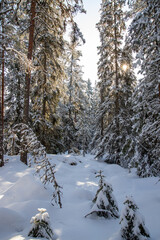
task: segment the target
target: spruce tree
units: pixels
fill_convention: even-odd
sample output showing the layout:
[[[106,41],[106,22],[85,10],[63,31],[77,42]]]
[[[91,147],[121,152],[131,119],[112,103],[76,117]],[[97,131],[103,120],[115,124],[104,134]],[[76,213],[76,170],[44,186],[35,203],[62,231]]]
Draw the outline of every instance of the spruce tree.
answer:
[[[132,51],[131,47],[128,42],[127,40],[122,50],[121,55],[121,70],[120,74],[121,78],[120,83],[120,95],[119,99],[120,105],[120,111],[119,115],[120,121],[120,131],[121,135],[120,142],[121,149],[120,154],[120,165],[124,167],[128,167],[129,164],[131,159],[134,155],[135,151],[135,140],[133,134],[133,126],[134,122],[133,119],[134,115],[133,110],[133,95],[136,84],[137,79],[136,79],[133,68],[133,62]]]
[[[35,45],[34,62],[38,69],[34,71],[32,79],[32,85],[33,87],[31,95],[32,103],[32,122],[34,130],[42,144],[46,147],[47,152],[56,153],[61,151],[60,138],[61,134],[59,129],[57,125],[58,125],[57,107],[60,95],[60,89],[64,75],[64,67],[61,59],[63,55],[64,49],[64,42],[63,38],[64,32],[64,19],[61,15],[61,13],[51,1],[42,1],[38,3],[37,10],[39,12],[38,16],[36,20],[36,25],[35,29],[36,37]]]
[[[3,151],[3,139],[4,119],[4,16],[2,15],[0,20],[1,24],[1,41],[0,39],[1,45],[1,55],[0,53],[1,59],[0,65],[1,67],[1,71],[0,90],[0,167],[4,166]],[[3,7],[3,3],[0,3],[0,11],[3,11],[4,5]]]
[[[102,2],[101,7],[101,17],[99,22],[97,25],[100,35],[101,46],[99,48],[99,53],[100,57],[98,65],[98,72],[100,91],[100,110],[98,119],[100,120],[101,124],[101,130],[100,143],[98,147],[96,156],[99,158],[102,158],[108,162],[113,163],[120,163],[120,121],[119,117],[120,109],[120,57],[121,49],[120,49],[123,31],[125,28],[124,20],[124,16],[122,8],[124,4],[124,0],[111,1],[107,0]]]
[[[114,196],[112,192],[113,192],[113,190],[111,184],[110,184],[105,181],[104,180],[104,176],[102,175],[102,171],[99,171],[96,177],[100,178],[99,183],[99,189],[98,189],[94,199],[93,200],[93,206],[90,213],[86,215],[87,218],[87,216],[95,214],[100,217],[111,218],[118,218],[119,216],[118,210],[118,206]]]
[[[35,238],[39,237],[46,238],[49,240],[53,240],[53,235],[54,235],[50,225],[49,219],[49,215],[47,211],[46,213],[46,209],[42,208],[39,208],[38,211],[40,212],[33,217],[32,216],[30,223],[32,224],[32,228],[29,233],[28,236],[35,237]]]
[[[88,81],[86,83],[86,87],[84,91],[85,92],[84,97],[84,103],[83,108],[84,108],[81,119],[82,125],[81,133],[82,137],[82,147],[84,155],[86,153],[91,151],[91,143],[94,133],[94,124],[95,108],[93,96],[94,96],[94,89],[90,80],[89,78]]]
[[[0,30],[0,42],[1,50],[0,65],[1,67],[0,72],[1,76],[0,87],[0,113],[1,111],[0,116],[1,117],[0,124],[0,143],[1,141],[0,148],[0,154],[2,157],[2,164],[0,162],[0,165],[4,165],[3,164],[3,156],[4,144],[3,139],[5,142],[5,138],[3,136],[3,132],[7,132],[9,128],[5,129],[6,120],[8,120],[7,124],[10,125],[10,122],[11,118],[7,116],[4,112],[6,101],[10,100],[9,94],[11,89],[7,86],[10,84],[10,80],[13,76],[13,65],[16,65],[15,55],[13,51],[16,42],[18,38],[17,36],[18,28],[19,28],[18,23],[18,18],[19,4],[21,3],[14,1],[1,1],[0,4],[0,21],[1,25]],[[15,93],[14,97],[12,99],[11,104],[12,101],[17,103],[16,100],[16,96],[19,93]],[[14,114],[17,109],[17,105],[15,103],[14,108]],[[11,111],[10,110],[10,106],[11,105],[7,106],[7,112]],[[13,121],[14,117],[12,114],[12,119]],[[14,73],[14,79],[16,83],[15,77]],[[15,119],[18,116],[15,114],[16,115]],[[13,107],[13,102],[12,105]],[[4,118],[5,115],[5,120]]]
[[[64,145],[66,150],[70,150],[74,147],[81,149],[82,149],[82,140],[80,136],[79,130],[82,124],[80,120],[80,116],[83,114],[85,102],[85,82],[83,79],[83,75],[82,66],[79,64],[80,58],[82,54],[79,48],[85,41],[81,32],[77,24],[75,22],[71,24],[70,42],[67,47],[66,45],[67,51],[67,55],[68,63],[66,67],[66,75],[67,77],[65,81],[65,85],[67,89],[66,99],[62,102],[63,108],[63,112],[61,112],[62,124],[63,134],[64,132],[63,143]]]
[[[58,117],[55,113],[58,100],[60,93],[59,88],[63,76],[62,65],[63,37],[66,25],[68,21],[73,21],[73,15],[79,11],[84,12],[82,1],[62,2],[57,0],[54,5],[51,1],[13,1],[7,3],[11,10],[9,26],[10,36],[12,41],[7,48],[12,54],[12,59],[9,59],[8,69],[11,74],[8,74],[6,104],[8,105],[6,115],[8,122],[10,126],[22,122],[22,109],[25,122],[34,129],[42,143],[52,152],[56,152],[60,151],[61,144],[60,141],[60,129],[56,125]],[[23,153],[22,160],[27,164],[27,153]],[[49,137],[45,139],[45,130],[47,130]],[[9,15],[9,11],[5,9],[4,13]],[[28,31],[30,28],[30,39],[28,39]],[[56,28],[53,28],[53,22],[57,26]],[[35,18],[33,13],[37,13],[37,17]],[[40,82],[36,79],[41,79],[41,82]],[[51,112],[47,115],[45,112]],[[36,84],[40,85],[36,88]],[[31,89],[30,86],[30,80],[31,82]],[[59,85],[57,86],[57,81]]]
[[[149,0],[147,1],[142,1],[143,7],[134,17],[129,29],[131,38],[130,41],[132,47],[136,54],[137,64],[140,68],[140,71],[143,77],[139,82],[135,96],[134,101],[134,129],[133,129],[135,136],[137,148],[137,154],[136,158],[133,158],[133,165],[138,166],[137,171],[138,175],[143,177],[160,175],[159,167],[160,159],[160,120],[159,87],[160,65],[159,56],[160,58],[160,44],[159,37],[160,15],[159,8],[160,10],[160,3],[158,0],[153,2]]]
[[[121,234],[122,239],[129,240],[145,240],[149,238],[150,236],[150,235],[146,227],[145,226],[144,220],[140,213],[138,212],[138,208],[132,197],[127,197],[124,203],[125,206],[120,218],[121,230],[120,232]]]

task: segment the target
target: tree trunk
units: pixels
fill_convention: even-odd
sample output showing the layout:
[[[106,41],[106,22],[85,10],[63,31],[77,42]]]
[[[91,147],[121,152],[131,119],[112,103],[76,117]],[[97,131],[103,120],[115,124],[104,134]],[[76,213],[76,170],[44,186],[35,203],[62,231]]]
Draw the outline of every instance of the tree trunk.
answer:
[[[103,139],[104,133],[104,114],[102,114],[101,117],[100,122],[101,136]],[[100,91],[101,107],[104,102],[104,88],[103,83]]]
[[[118,72],[118,57],[117,40],[117,24],[116,9],[117,11],[116,6],[116,1],[114,0],[114,33],[115,49],[115,84],[116,88],[115,101],[115,112],[116,128],[116,134],[117,136],[115,137],[119,137],[120,132],[119,125],[119,95],[118,91],[119,89]],[[119,154],[120,150],[119,141],[117,141],[117,147],[116,145],[117,151],[117,157],[116,161],[118,164],[119,160]]]
[[[30,22],[29,37],[28,54],[28,60],[31,61],[32,57],[33,48],[34,38],[34,27],[35,23],[36,7],[36,0],[32,0],[31,3],[31,9],[30,11],[31,15]],[[25,85],[24,102],[24,107],[23,122],[28,125],[29,115],[29,101],[30,89],[31,71],[30,67],[28,67],[28,69],[26,73],[25,80]],[[25,152],[21,154],[21,161],[27,165],[27,153]]]
[[[44,146],[45,144],[45,123],[46,107],[46,89],[47,73],[47,64],[46,49],[46,42],[44,48],[45,49],[44,56],[44,64],[43,62],[44,70],[44,74],[43,89],[43,101],[42,114],[44,122],[44,125],[42,131],[42,137],[41,141]]]
[[[71,71],[70,75],[71,73],[69,87],[70,88],[69,91],[69,118],[72,122],[72,111],[71,107],[72,105],[72,101],[73,87],[73,55],[72,53],[71,62]]]
[[[3,137],[4,121],[4,63],[5,65],[4,58],[4,47],[3,49],[4,43],[4,19],[2,15],[2,27],[1,25],[2,29],[2,52],[1,56],[2,58],[2,62],[1,67],[2,65],[2,72],[0,86],[0,167],[4,166],[3,149]],[[2,8],[2,5],[1,6]]]

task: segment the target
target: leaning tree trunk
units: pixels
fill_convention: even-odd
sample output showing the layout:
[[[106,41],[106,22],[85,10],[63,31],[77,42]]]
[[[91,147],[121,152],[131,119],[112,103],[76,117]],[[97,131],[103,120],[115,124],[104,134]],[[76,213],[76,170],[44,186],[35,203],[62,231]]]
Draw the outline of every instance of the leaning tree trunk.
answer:
[[[28,60],[31,61],[32,59],[33,46],[34,40],[34,28],[35,24],[36,6],[36,0],[32,0],[31,3],[31,11],[30,9],[31,16],[30,23],[29,36],[28,53]],[[30,66],[28,66],[28,69],[26,73],[25,80],[25,85],[24,102],[24,107],[23,122],[28,125],[29,113],[29,101],[30,89],[31,71]],[[25,152],[21,153],[21,161],[27,165],[27,151],[23,151]]]
[[[2,49],[1,56],[2,60],[1,65],[2,71],[1,75],[0,90],[0,167],[4,166],[3,149],[3,137],[4,121],[4,63],[5,65],[4,60],[4,45],[3,47],[4,43],[4,20],[3,15],[1,20],[2,24],[2,27],[1,25],[2,31]]]

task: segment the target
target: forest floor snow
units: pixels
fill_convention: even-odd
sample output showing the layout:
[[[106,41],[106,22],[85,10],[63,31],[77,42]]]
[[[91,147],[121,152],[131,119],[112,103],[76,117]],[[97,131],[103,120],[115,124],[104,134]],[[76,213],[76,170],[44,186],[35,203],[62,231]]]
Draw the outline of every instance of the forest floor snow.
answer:
[[[35,170],[33,166],[29,168],[19,161],[19,156],[14,156],[10,157],[4,156],[10,160],[0,170],[0,240],[31,240],[36,239],[28,236],[31,226],[30,221],[31,217],[38,213],[37,208],[46,208],[49,214],[51,224],[54,234],[54,240],[107,240],[120,230],[119,218],[110,220],[103,218],[85,218],[85,215],[89,213],[92,205],[92,200],[96,193],[98,186],[98,179],[96,177],[96,172],[102,170],[106,181],[113,185],[113,193],[118,203],[120,213],[124,207],[123,203],[126,196],[132,195],[139,208],[140,213],[144,216],[146,226],[149,230],[152,240],[160,240],[160,183],[157,178],[139,178],[136,174],[134,169],[130,172],[115,164],[111,165],[95,160],[93,155],[79,156],[67,155],[48,155],[50,162],[56,165],[56,176],[57,182],[63,187],[62,206],[61,210],[57,205],[51,206],[52,186],[46,188],[42,185],[38,177],[34,175]]]

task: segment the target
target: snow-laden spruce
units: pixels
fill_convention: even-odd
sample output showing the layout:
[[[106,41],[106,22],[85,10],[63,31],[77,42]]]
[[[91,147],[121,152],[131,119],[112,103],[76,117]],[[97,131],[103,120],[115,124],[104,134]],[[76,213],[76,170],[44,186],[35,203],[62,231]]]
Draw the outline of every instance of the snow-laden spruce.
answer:
[[[99,216],[99,217],[112,218],[118,218],[119,216],[118,210],[118,206],[114,196],[112,192],[113,192],[113,190],[111,184],[110,184],[105,181],[104,180],[104,176],[102,175],[102,171],[99,171],[97,176],[95,176],[100,178],[99,185],[99,189],[98,189],[95,197],[93,200],[93,205],[90,213],[86,215],[86,217],[93,214]]]
[[[137,156],[132,159],[132,165],[137,168],[137,174],[141,177],[160,176],[160,0],[149,0],[147,1],[140,1],[139,11],[133,19],[129,28],[130,39],[130,43],[133,50],[136,54],[136,65],[140,68],[140,72],[144,77],[138,81],[138,85],[135,91],[133,98],[133,112],[134,116],[133,121],[133,136],[135,140],[135,153]]]
[[[120,220],[121,228],[120,232],[122,239],[129,240],[147,240],[150,236],[149,232],[145,226],[145,224],[143,216],[139,213],[138,208],[138,207],[131,196],[127,197],[124,203],[125,206],[121,214]]]
[[[53,232],[50,226],[49,215],[46,209],[42,208],[38,208],[39,213],[32,217],[30,223],[32,224],[32,228],[29,233],[28,236],[35,237],[42,237],[46,238],[50,240],[53,240]]]

